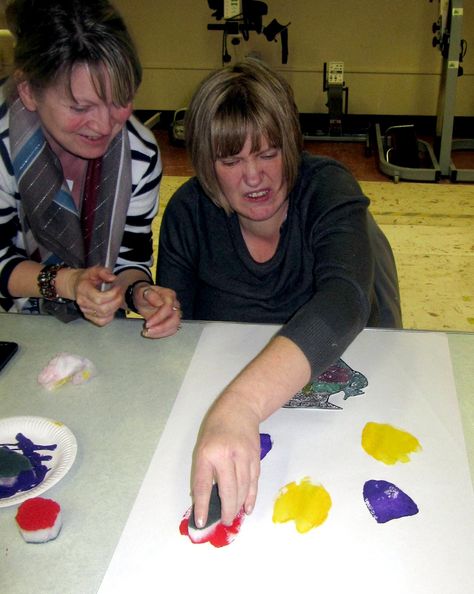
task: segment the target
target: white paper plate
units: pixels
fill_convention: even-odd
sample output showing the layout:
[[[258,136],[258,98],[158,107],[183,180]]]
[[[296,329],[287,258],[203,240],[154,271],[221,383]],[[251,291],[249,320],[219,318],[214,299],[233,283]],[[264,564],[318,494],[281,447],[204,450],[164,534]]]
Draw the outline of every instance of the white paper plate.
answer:
[[[46,455],[51,456],[51,460],[44,460],[40,462],[49,469],[42,482],[28,490],[19,492],[7,498],[0,498],[0,508],[18,504],[27,499],[45,492],[63,478],[71,467],[75,459],[77,451],[77,442],[75,437],[68,427],[58,421],[41,417],[25,416],[19,416],[0,419],[0,446],[13,444],[17,443],[16,435],[20,433],[37,445],[50,445],[57,444],[55,450],[35,450],[41,456]]]

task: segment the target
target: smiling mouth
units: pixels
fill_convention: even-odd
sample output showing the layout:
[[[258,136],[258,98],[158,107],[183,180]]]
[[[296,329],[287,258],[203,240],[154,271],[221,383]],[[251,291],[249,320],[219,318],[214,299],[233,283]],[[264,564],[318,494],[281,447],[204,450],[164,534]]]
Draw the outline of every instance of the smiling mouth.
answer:
[[[81,137],[88,141],[93,142],[100,142],[105,140],[107,138],[104,136],[99,136],[93,137],[95,136],[90,136],[83,134],[82,133]]]

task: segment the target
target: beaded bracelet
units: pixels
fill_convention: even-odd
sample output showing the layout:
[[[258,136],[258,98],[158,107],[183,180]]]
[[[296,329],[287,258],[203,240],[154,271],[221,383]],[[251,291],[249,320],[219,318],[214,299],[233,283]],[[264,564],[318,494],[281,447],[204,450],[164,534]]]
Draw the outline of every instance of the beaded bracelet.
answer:
[[[63,301],[63,299],[57,294],[55,283],[57,274],[59,270],[66,266],[63,264],[46,265],[40,272],[37,278],[37,283],[40,293],[43,298],[48,300]]]

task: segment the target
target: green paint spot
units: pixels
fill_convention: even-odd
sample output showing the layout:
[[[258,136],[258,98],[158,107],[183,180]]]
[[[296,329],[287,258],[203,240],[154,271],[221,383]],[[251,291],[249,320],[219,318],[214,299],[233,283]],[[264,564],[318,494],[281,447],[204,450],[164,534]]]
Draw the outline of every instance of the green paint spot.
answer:
[[[32,466],[28,458],[22,454],[12,451],[5,447],[0,447],[0,479],[2,478],[13,477],[19,474],[21,471],[30,470]]]

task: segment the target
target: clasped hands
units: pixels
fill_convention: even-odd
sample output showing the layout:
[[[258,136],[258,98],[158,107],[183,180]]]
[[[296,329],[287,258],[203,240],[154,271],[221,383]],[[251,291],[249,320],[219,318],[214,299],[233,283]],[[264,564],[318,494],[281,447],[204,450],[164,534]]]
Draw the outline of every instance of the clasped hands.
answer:
[[[66,281],[68,288],[64,293],[73,295],[76,302],[85,318],[98,326],[105,326],[113,320],[118,309],[124,307],[124,294],[128,284],[119,282],[119,277],[111,272],[108,268],[99,266],[89,268],[72,270]],[[142,335],[148,338],[161,338],[172,335],[179,329],[181,321],[181,314],[180,305],[173,290],[149,284],[146,280],[136,285],[133,292],[133,299],[138,312],[145,320]],[[105,284],[105,290],[101,290]]]

